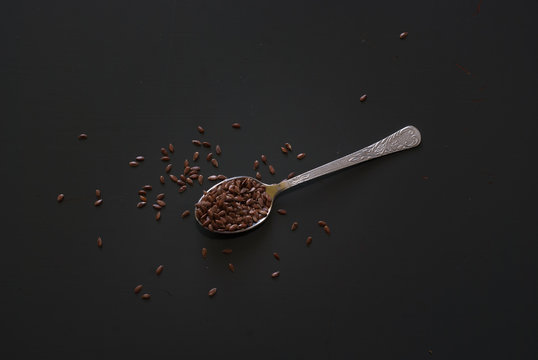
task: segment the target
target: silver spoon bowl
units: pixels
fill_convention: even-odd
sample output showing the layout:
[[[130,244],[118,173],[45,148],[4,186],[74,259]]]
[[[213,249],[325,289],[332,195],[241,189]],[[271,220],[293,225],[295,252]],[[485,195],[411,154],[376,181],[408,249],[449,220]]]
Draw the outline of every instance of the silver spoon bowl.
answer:
[[[221,234],[236,234],[250,230],[262,224],[268,217],[273,207],[276,196],[285,190],[297,185],[316,178],[366,161],[386,155],[416,147],[421,143],[421,135],[418,129],[413,126],[407,126],[392,134],[360,150],[342,157],[296,176],[290,179],[286,179],[276,184],[266,184],[254,178],[246,176],[239,176],[226,179],[216,184],[206,191],[208,192],[227,182],[236,179],[251,179],[255,182],[265,186],[265,191],[272,201],[270,206],[267,211],[267,215],[248,227],[232,231],[216,230],[211,230],[204,226],[209,231]],[[195,215],[196,220],[202,226],[202,221]],[[199,199],[198,203],[204,198],[205,194]],[[195,206],[195,214],[197,213]]]

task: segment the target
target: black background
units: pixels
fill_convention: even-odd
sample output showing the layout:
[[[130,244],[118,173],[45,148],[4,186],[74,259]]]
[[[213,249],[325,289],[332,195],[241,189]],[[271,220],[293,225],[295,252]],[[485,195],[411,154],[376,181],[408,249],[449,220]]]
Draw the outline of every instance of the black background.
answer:
[[[462,1],[127,1],[35,1],[1,2],[2,74],[1,138],[3,198],[1,270],[2,353],[12,358],[135,358],[154,355],[168,358],[307,359],[528,359],[537,357],[537,251],[535,167],[537,42],[536,2]],[[169,180],[163,187],[157,180],[164,172],[159,149],[171,142],[177,147],[172,159],[175,174],[195,150],[190,139],[198,138],[223,146],[218,174],[253,176],[252,162],[264,152],[278,172],[274,177],[262,166],[264,181],[275,182],[293,171],[300,173],[370,144],[408,124],[422,131],[421,147],[362,164],[293,189],[276,199],[276,207],[288,209],[286,217],[274,213],[261,228],[241,236],[225,239],[209,236],[192,219],[178,216],[202,194],[198,184],[181,195]],[[146,183],[154,186],[150,199],[163,190],[168,204],[157,223],[152,208],[136,209],[137,190]],[[146,302],[132,292],[139,282],[153,297]],[[320,218],[328,221],[333,232],[329,237],[315,224]],[[102,189],[104,204],[94,208],[94,189]],[[147,160],[135,169],[127,165],[138,154]],[[288,157],[279,151],[285,141],[295,148]],[[203,158],[199,162],[206,177],[214,172]],[[153,272],[160,263],[166,268],[160,277]],[[199,255],[202,246],[210,251],[206,261]],[[215,298],[206,296],[211,287],[219,288]],[[58,193],[66,193],[64,203],[55,202]],[[308,154],[302,162],[294,158],[300,151]],[[228,261],[236,264],[235,274],[227,270]],[[300,222],[296,232],[289,231],[292,221]],[[305,247],[306,236],[313,235],[313,245]],[[81,132],[89,134],[86,142],[76,139]],[[234,250],[230,256],[219,252],[228,246]],[[197,124],[207,129],[202,137],[196,131]],[[103,249],[96,247],[97,236],[103,237]],[[276,269],[282,271],[279,279],[269,277]],[[409,31],[408,39],[399,40],[401,31]],[[232,129],[231,122],[241,122],[241,130]],[[271,256],[274,250],[281,254],[280,263]],[[357,101],[366,92],[367,102]]]

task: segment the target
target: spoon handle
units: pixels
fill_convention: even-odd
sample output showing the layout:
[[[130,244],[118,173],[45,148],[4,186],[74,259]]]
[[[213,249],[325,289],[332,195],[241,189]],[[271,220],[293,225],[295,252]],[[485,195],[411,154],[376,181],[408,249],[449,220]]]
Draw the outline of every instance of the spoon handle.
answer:
[[[283,180],[279,185],[281,190],[294,186],[313,179],[339,170],[351,166],[379,157],[415,147],[419,145],[421,141],[421,135],[418,129],[413,126],[407,126],[403,128],[371,145],[364,148],[301,174],[288,180]]]

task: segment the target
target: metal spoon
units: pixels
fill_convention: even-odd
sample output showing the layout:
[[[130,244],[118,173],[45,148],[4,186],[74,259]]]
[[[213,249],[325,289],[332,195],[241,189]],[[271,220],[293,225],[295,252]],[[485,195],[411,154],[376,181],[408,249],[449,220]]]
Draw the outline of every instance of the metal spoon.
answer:
[[[241,178],[246,178],[251,179],[255,182],[265,186],[265,190],[272,200],[267,216],[260,219],[248,227],[233,231],[212,231],[223,234],[234,234],[250,230],[262,224],[267,218],[273,206],[275,197],[285,190],[302,183],[333,172],[379,157],[415,147],[419,145],[421,141],[421,135],[418,129],[413,126],[406,126],[381,140],[356,152],[350,154],[298,175],[290,179],[287,179],[275,184],[265,184],[253,178],[246,176],[240,176],[226,179],[218,183],[206,191],[208,192],[222,184],[231,180]],[[201,221],[196,214],[196,219],[199,224],[203,226]],[[205,195],[200,198],[199,203]]]

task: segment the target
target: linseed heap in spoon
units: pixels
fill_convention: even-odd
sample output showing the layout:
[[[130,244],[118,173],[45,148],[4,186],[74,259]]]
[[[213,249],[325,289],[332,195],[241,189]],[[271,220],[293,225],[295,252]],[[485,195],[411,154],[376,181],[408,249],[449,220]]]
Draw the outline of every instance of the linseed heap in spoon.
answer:
[[[195,214],[200,224],[211,231],[226,232],[232,232],[248,228],[267,216],[272,202],[271,197],[265,192],[265,185],[252,178],[245,177],[230,179],[219,184],[207,191],[197,204],[195,204],[196,209]]]

